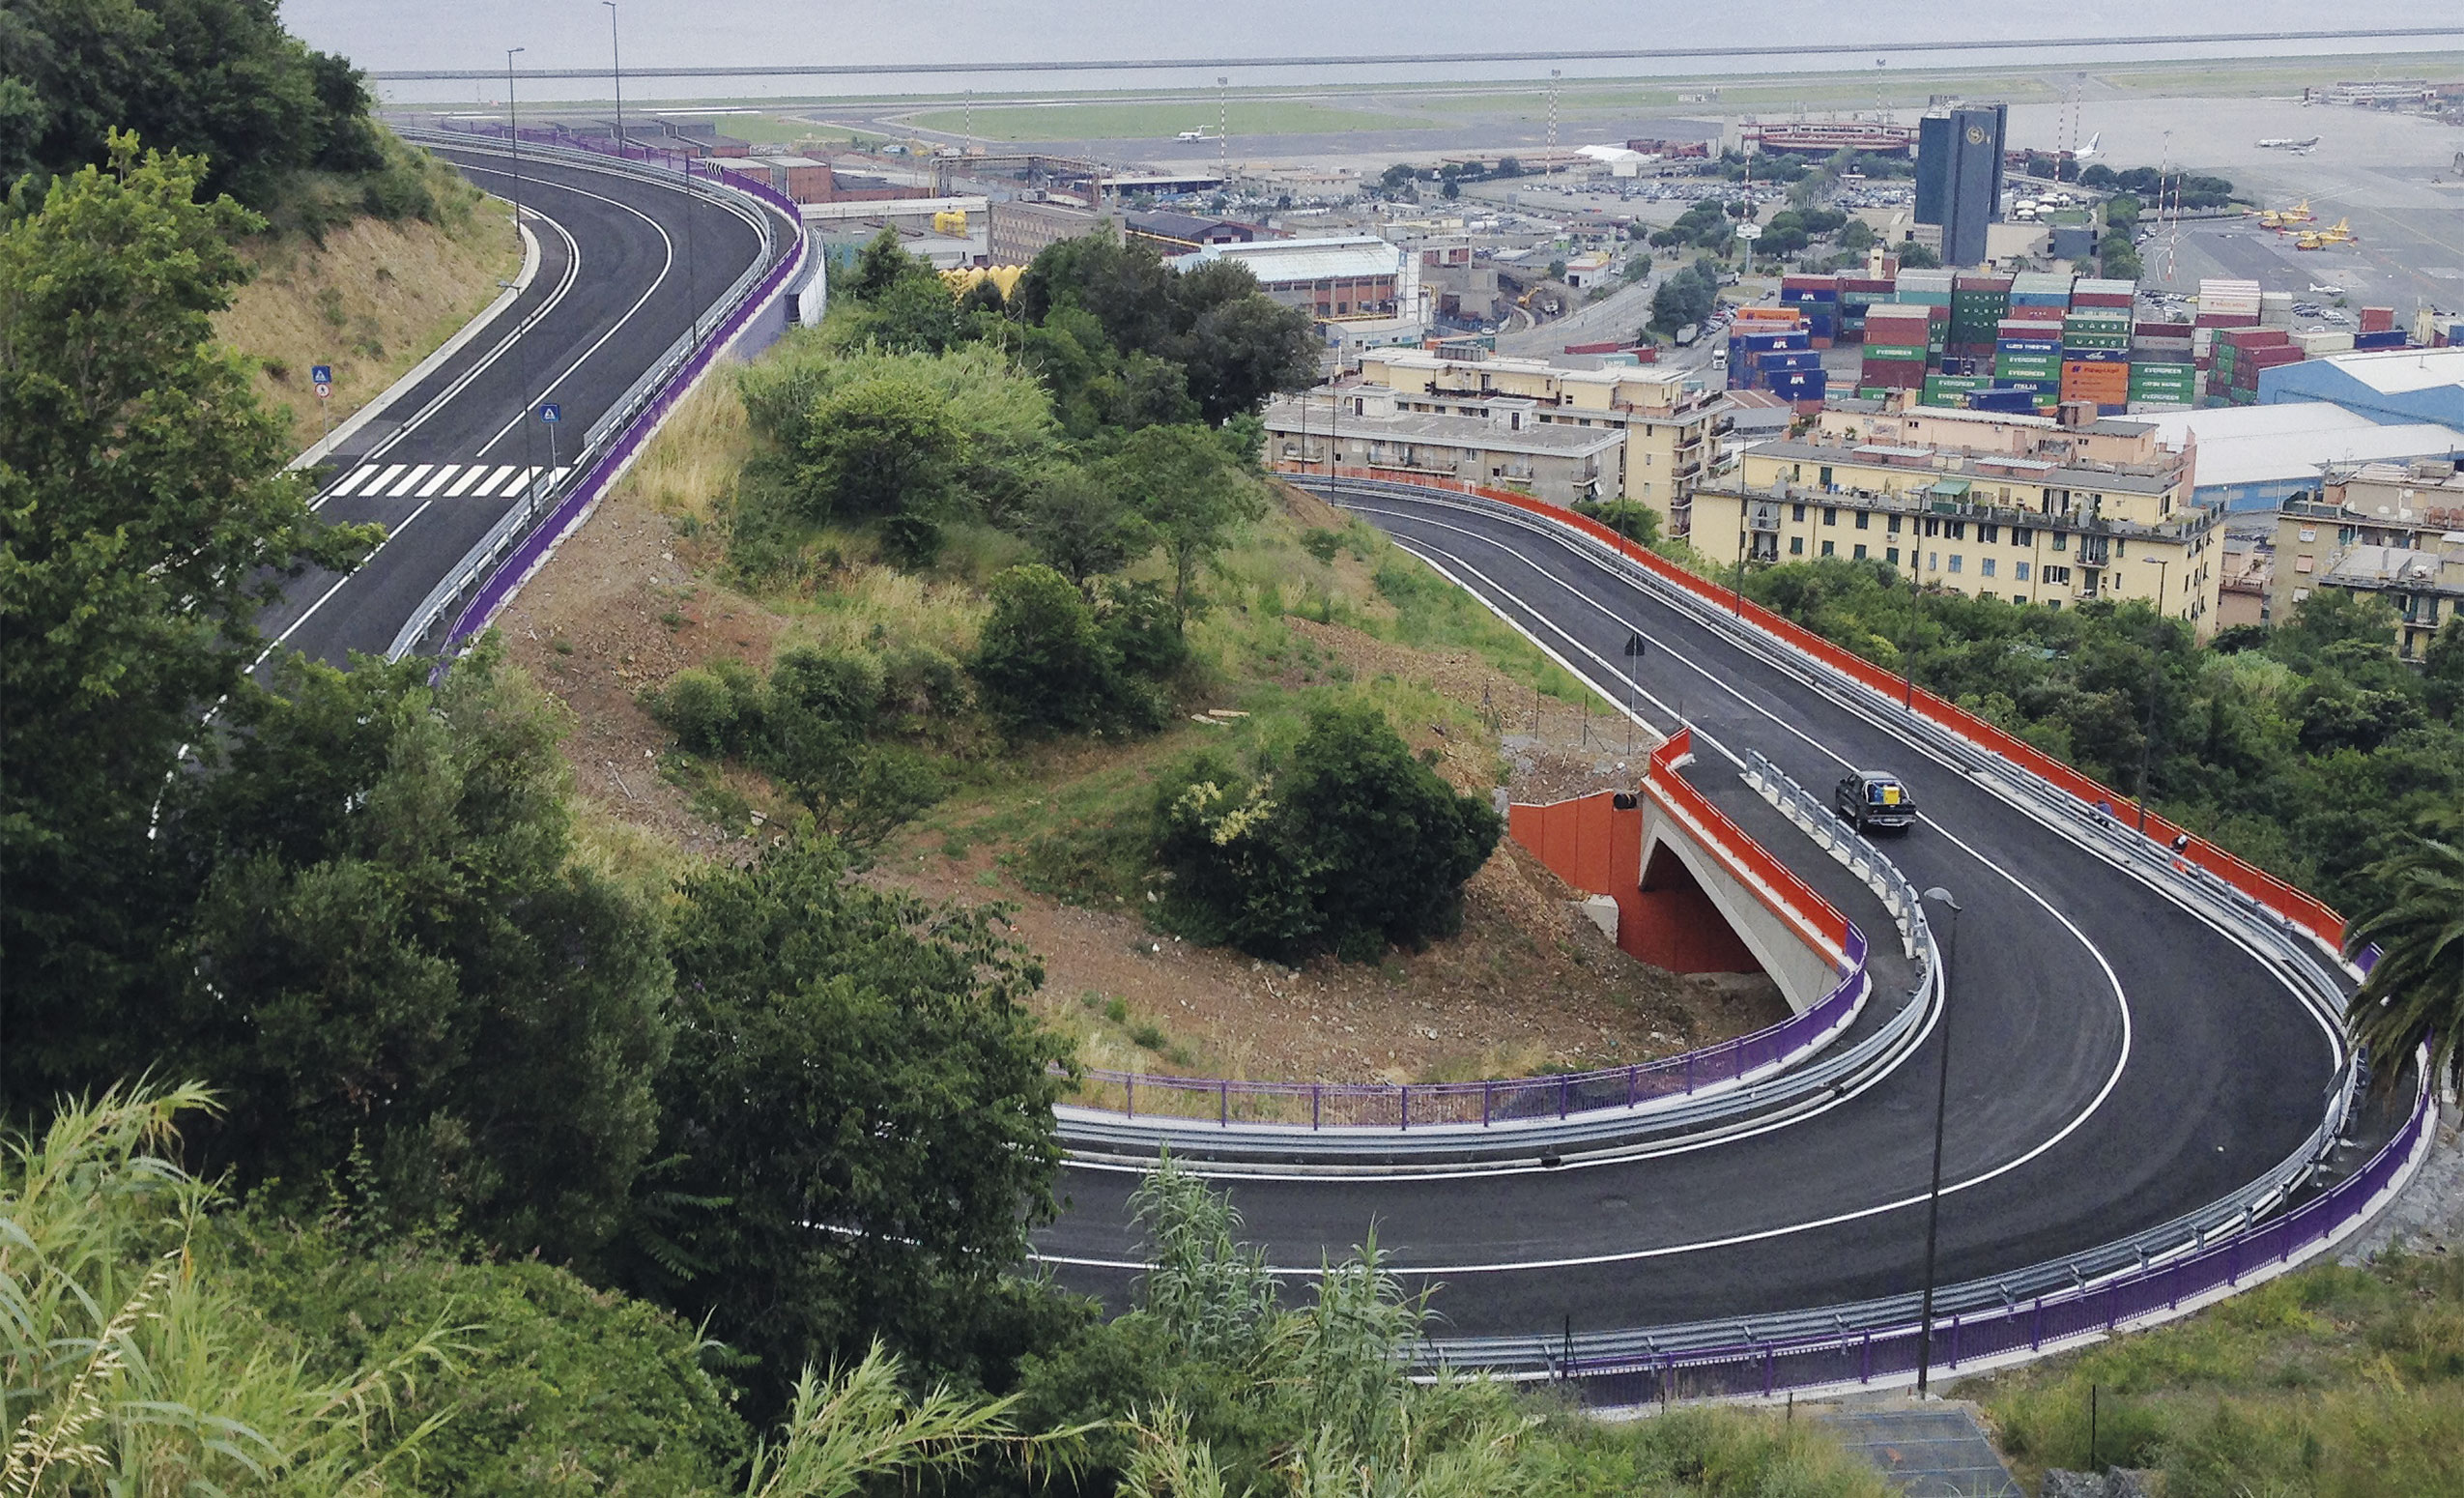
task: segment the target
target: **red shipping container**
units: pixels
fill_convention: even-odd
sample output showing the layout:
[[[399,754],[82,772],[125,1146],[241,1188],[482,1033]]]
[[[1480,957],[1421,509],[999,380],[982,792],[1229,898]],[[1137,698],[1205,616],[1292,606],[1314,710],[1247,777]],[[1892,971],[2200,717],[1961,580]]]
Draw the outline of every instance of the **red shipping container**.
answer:
[[[2072,299],[2072,305],[2081,307],[2087,306],[2128,308],[2134,306],[2135,298],[2128,293],[2090,292],[2075,290]]]
[[[2364,306],[2360,309],[2359,331],[2364,332],[2392,331],[2394,327],[2394,311],[2393,307]]]
[[[2290,342],[2290,333],[2285,329],[2230,329],[2218,334],[2220,340],[2239,350],[2287,346]]]
[[[2243,314],[2200,313],[2196,319],[2195,327],[2216,329],[2253,328],[2258,327],[2260,319],[2257,313]]]

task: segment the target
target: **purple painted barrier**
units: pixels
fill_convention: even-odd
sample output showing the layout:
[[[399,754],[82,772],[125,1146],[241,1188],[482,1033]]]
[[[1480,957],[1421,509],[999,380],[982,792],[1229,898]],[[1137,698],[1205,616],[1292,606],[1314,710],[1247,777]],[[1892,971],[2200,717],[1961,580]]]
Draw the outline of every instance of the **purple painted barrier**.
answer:
[[[546,518],[490,573],[455,619],[439,649],[447,655],[487,624],[569,532],[578,525],[656,429],[657,424],[723,351],[764,310],[804,265],[807,252],[796,205],[766,185],[730,172],[728,187],[767,202],[799,226],[786,254],[686,359],[559,502]],[[569,146],[654,165],[673,164],[697,177],[705,176],[689,158],[631,146],[623,148],[525,130],[522,139]],[[468,132],[501,138],[505,131],[496,129]]]
[[[1393,1128],[1493,1124],[1629,1107],[1733,1082],[1795,1059],[1820,1044],[1854,1010],[1862,988],[1869,944],[1852,922],[1848,928],[1838,984],[1819,1002],[1775,1025],[1704,1049],[1625,1067],[1498,1080],[1413,1084],[1275,1082],[1085,1070],[1074,1106],[1117,1112],[1125,1117],[1157,1116],[1217,1122],[1306,1124],[1310,1128]]]
[[[1961,1365],[2054,1344],[2167,1311],[2279,1269],[2305,1251],[2330,1240],[2367,1210],[2369,1203],[2398,1179],[2434,1120],[2434,1099],[2423,1084],[2406,1125],[2358,1172],[2289,1212],[2249,1229],[2224,1235],[2170,1262],[2132,1271],[2087,1287],[1938,1318],[1933,1330],[1932,1362],[1937,1375],[1954,1375]],[[1599,1407],[1672,1399],[1770,1395],[1777,1390],[1865,1383],[1912,1373],[1917,1366],[1922,1328],[1908,1325],[1646,1357],[1572,1361],[1558,1368],[1559,1375],[1581,1383],[1586,1401]]]

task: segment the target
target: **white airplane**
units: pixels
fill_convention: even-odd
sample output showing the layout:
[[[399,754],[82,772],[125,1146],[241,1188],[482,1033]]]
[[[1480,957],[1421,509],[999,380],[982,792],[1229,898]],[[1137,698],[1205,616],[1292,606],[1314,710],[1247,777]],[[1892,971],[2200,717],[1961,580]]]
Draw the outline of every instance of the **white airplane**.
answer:
[[[2314,148],[2321,138],[2314,136],[2306,138],[2278,137],[2260,138],[2256,144],[2263,149],[2279,149],[2301,152]]]
[[[1209,138],[1203,130],[1191,130],[1179,132],[1175,138],[1180,141],[1202,141]]]
[[[2101,132],[2092,135],[2086,144],[2074,152],[2073,157],[2074,164],[2083,166],[2101,154]]]
[[[2346,289],[2339,286],[2316,283],[2310,283],[2307,291],[2312,294],[2335,296],[2347,294]]]

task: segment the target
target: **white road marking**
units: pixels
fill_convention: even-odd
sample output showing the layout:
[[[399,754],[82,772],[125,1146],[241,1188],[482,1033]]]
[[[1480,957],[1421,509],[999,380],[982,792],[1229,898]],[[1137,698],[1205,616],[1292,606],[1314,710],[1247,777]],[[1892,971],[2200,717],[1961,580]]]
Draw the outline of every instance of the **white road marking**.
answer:
[[[491,497],[498,488],[514,473],[515,469],[509,466],[499,466],[492,471],[485,482],[481,484],[473,497],[479,498]]]
[[[412,472],[399,482],[388,490],[386,497],[401,497],[407,495],[432,469],[433,465],[422,464],[413,468]]]
[[[346,585],[358,571],[344,573],[298,618],[269,644],[252,664],[252,668],[261,665]],[[390,544],[430,507],[434,501],[423,503],[399,524],[390,528],[386,536],[362,562],[362,566]]]
[[[460,465],[448,464],[441,467],[434,476],[418,492],[418,497],[424,499],[434,497],[438,492],[460,469]]]
[[[446,493],[446,498],[459,498],[489,471],[486,465],[473,464],[464,470],[461,477],[457,479]]]
[[[328,497],[347,497],[377,471],[374,465],[362,464],[327,491]]]

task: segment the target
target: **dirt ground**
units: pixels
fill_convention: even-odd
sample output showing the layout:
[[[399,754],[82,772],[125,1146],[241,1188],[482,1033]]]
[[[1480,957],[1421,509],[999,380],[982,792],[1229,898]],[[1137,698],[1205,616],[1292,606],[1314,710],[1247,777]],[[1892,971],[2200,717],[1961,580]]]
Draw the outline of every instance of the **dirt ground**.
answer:
[[[1618,950],[1573,905],[1575,893],[1508,841],[1467,885],[1465,929],[1458,936],[1371,965],[1317,959],[1299,971],[1156,934],[1139,910],[1080,908],[1017,888],[988,843],[951,857],[921,837],[888,850],[871,878],[938,899],[1013,904],[1015,930],[1046,965],[1040,1008],[1077,1040],[1084,1063],[1116,1069],[1279,1080],[1423,1080],[1523,1075],[1545,1068],[1604,1066],[1666,1054],[1771,1023],[1787,1013],[1774,986],[1760,976],[1682,977],[1635,962]],[[635,693],[688,666],[725,654],[765,665],[781,624],[757,604],[709,585],[663,514],[622,492],[605,503],[500,618],[511,658],[573,709],[578,725],[564,746],[583,796],[616,819],[652,832],[697,857],[747,855],[752,841],[706,821],[656,769],[670,739],[636,703]],[[1477,709],[1502,737],[1475,743],[1435,724],[1406,725],[1413,746],[1439,749],[1442,773],[1467,792],[1489,793],[1504,754],[1511,798],[1541,801],[1631,784],[1650,739],[1609,709],[1540,700],[1472,653],[1414,650],[1345,628],[1287,617],[1285,623],[1359,673],[1392,673]],[[1052,756],[1038,774],[1066,778],[1075,766],[1068,754]]]

